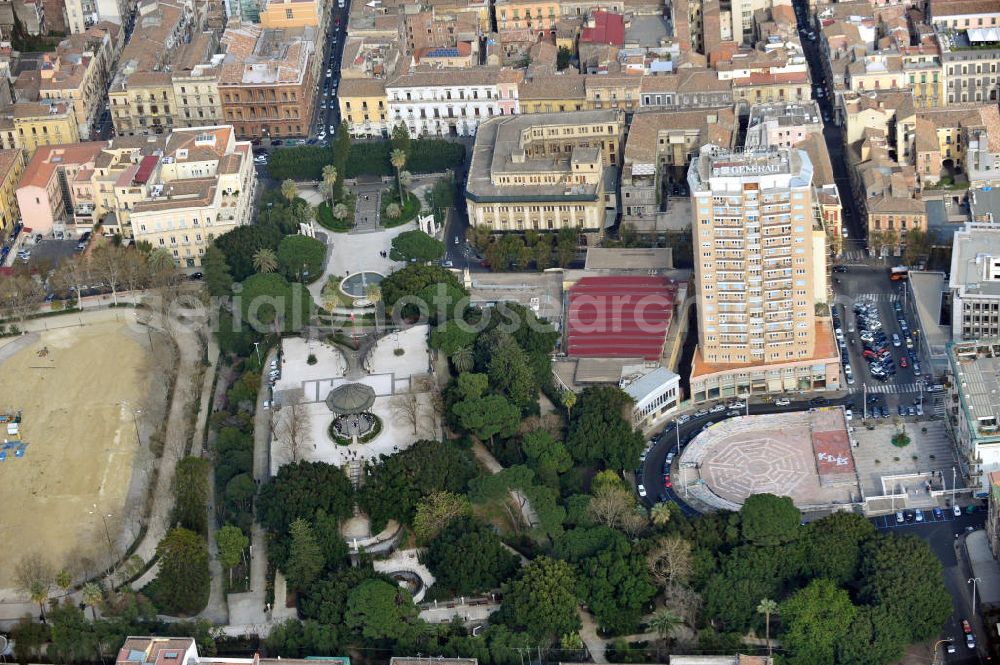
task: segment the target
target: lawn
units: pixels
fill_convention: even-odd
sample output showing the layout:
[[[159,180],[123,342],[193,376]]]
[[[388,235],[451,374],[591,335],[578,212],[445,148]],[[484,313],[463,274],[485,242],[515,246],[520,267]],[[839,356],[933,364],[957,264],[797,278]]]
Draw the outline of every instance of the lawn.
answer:
[[[347,205],[349,212],[348,216],[344,220],[339,220],[333,217],[332,209],[326,201],[317,206],[316,219],[319,224],[328,230],[339,233],[346,233],[353,229],[354,223],[355,198],[352,196],[346,196],[342,202]]]
[[[421,209],[421,204],[417,196],[410,192],[405,192],[406,196],[406,203],[399,218],[394,220],[389,218],[386,214],[386,210],[389,204],[394,203],[398,203],[398,198],[396,194],[397,189],[392,189],[387,195],[383,196],[381,206],[381,218],[383,225],[387,228],[395,227],[409,222],[416,218]]]

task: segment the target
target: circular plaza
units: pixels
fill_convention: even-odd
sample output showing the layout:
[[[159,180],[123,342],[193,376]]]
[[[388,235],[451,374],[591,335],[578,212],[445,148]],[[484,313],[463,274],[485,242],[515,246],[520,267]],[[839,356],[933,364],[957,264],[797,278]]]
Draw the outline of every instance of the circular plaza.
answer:
[[[799,509],[808,510],[848,504],[858,499],[857,478],[843,410],[837,408],[788,413],[741,416],[725,420],[698,434],[684,450],[679,460],[674,486],[678,492],[716,509],[738,510],[749,495],[764,493],[790,497]]]

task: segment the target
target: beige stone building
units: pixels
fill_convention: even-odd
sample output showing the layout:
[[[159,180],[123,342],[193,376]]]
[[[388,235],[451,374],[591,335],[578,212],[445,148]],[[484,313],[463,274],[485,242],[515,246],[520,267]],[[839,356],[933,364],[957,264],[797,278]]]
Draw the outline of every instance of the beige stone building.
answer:
[[[695,271],[699,301],[699,350],[706,363],[747,364],[800,360],[812,357],[815,345],[815,321],[813,285],[812,236],[814,221],[812,194],[812,165],[805,151],[790,149],[732,152],[707,144],[692,162],[688,176],[693,206],[693,243],[695,250]]]
[[[465,191],[470,224],[484,226],[495,232],[535,230],[555,230],[574,226],[594,235],[600,235],[609,221],[613,223],[613,206],[608,220],[608,203],[615,188],[606,185],[620,157],[625,114],[619,110],[603,110],[492,118],[480,124]]]

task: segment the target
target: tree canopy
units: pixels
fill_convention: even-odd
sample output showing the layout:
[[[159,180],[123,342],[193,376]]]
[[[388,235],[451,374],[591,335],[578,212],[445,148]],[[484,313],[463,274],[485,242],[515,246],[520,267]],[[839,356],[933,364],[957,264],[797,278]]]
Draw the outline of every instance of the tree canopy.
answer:
[[[506,549],[494,531],[482,523],[467,517],[454,520],[446,526],[430,541],[426,554],[423,559],[436,579],[435,585],[447,590],[450,597],[465,596],[489,591],[496,588],[518,570],[518,559]]]
[[[326,256],[326,245],[322,241],[302,235],[290,235],[282,238],[277,249],[278,269],[288,280],[308,283],[314,281],[322,275]]]
[[[800,534],[801,513],[794,505],[790,497],[784,496],[780,497],[765,493],[749,495],[740,511],[742,522],[742,533],[745,540],[758,545],[777,545],[798,538]]]
[[[568,563],[542,556],[537,558],[524,567],[519,578],[505,585],[503,589],[504,596],[499,615],[502,622],[513,629],[528,633],[537,642],[544,639],[550,639],[577,632],[581,626],[577,606],[577,600],[574,592],[576,581],[572,568]]]
[[[345,625],[369,640],[398,639],[404,636],[417,622],[417,610],[408,591],[394,584],[378,579],[368,579],[355,588],[348,596],[345,614]]]
[[[609,468],[619,470],[633,469],[637,466],[644,443],[643,435],[632,427],[630,416],[632,401],[625,392],[613,386],[586,387],[581,393],[570,418],[567,440],[567,446],[575,459],[580,462],[603,463]]]
[[[175,528],[168,531],[157,547],[159,566],[157,576],[152,584],[151,596],[159,609],[165,614],[181,616],[196,614],[204,608],[208,601],[210,590],[209,555],[206,541],[195,532],[182,528]]]
[[[452,445],[437,441],[423,440],[369,468],[367,480],[359,491],[359,504],[370,517],[374,528],[381,529],[390,518],[408,524],[412,523],[417,506],[421,499],[435,492],[443,491],[463,493],[469,480],[475,475],[475,467],[468,453]]]
[[[427,262],[441,258],[445,252],[444,243],[432,237],[423,231],[418,229],[401,233],[392,239],[390,254],[391,260],[410,262],[408,261]]]
[[[797,592],[781,605],[780,615],[785,628],[781,644],[792,652],[788,661],[793,665],[835,665],[836,646],[842,643],[856,614],[856,610],[846,590],[837,587],[833,581],[819,578]]]
[[[274,332],[278,330],[286,332],[299,330],[308,324],[314,308],[311,294],[302,284],[289,282],[277,272],[252,275],[242,283],[242,289],[238,294],[243,323],[259,332]]]
[[[273,532],[284,535],[297,518],[312,520],[320,510],[338,519],[345,519],[353,513],[353,489],[349,480],[340,468],[325,463],[300,461],[282,466],[277,473],[261,490],[258,501],[258,513],[261,524]]]

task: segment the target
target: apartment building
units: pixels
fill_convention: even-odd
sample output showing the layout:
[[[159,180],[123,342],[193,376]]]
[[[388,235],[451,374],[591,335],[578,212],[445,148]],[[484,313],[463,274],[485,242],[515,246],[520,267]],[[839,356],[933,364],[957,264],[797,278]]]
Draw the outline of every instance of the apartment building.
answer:
[[[107,91],[111,76],[111,67],[121,48],[124,30],[120,26],[107,22],[102,22],[78,34],[71,35],[60,42],[54,53],[47,53],[42,56],[38,78],[37,99],[44,103],[63,102],[72,109],[77,125],[77,133],[82,140],[89,140],[107,101]]]
[[[804,359],[812,356],[816,338],[813,290],[812,233],[814,224],[812,194],[812,165],[805,151],[788,149],[734,152],[706,144],[691,165],[688,176],[693,203],[693,244],[696,249],[695,272],[698,284],[699,348],[707,363],[750,364]]]
[[[532,32],[535,36],[551,34],[555,29],[557,20],[561,17],[561,10],[559,2],[551,0],[495,0],[494,7],[497,28],[501,36],[506,32],[525,30]]]
[[[474,136],[480,123],[500,113],[498,81],[501,69],[494,67],[481,67],[467,70],[443,70],[412,68],[405,73],[389,80],[386,86],[391,125],[405,124],[412,136]]]
[[[64,102],[17,102],[12,109],[12,130],[13,146],[8,146],[5,140],[5,147],[17,147],[25,151],[26,155],[30,158],[40,146],[45,146],[78,142],[80,138],[78,131],[79,127],[76,116],[71,106]]]
[[[1000,337],[1000,229],[997,225],[984,223],[968,223],[954,233],[949,288],[952,298],[952,337],[957,340],[973,340]]]
[[[967,478],[975,493],[989,491],[990,474],[1000,470],[1000,369],[1000,339],[993,337],[951,343],[947,345],[949,368],[949,385],[946,405],[959,459],[960,470]]]
[[[80,174],[93,171],[96,159],[108,142],[102,141],[56,145],[41,146],[27,164],[16,191],[17,204],[23,218],[31,221],[31,226],[35,232],[47,235],[54,231],[67,232],[81,232],[93,229],[93,219],[87,227],[74,225],[74,205],[68,187]]]
[[[998,67],[1000,59],[1000,12],[995,5],[967,0],[931,0],[928,4],[928,14],[940,47],[946,94],[948,103],[998,101]]]
[[[551,74],[536,74],[526,77],[517,89],[517,95],[520,114],[564,112],[591,110],[586,98],[585,76],[572,74]]]
[[[389,110],[384,79],[342,79],[337,96],[342,122],[346,122],[351,136],[358,138],[367,138],[388,137],[391,128],[388,121]]]
[[[822,133],[823,127],[820,110],[816,101],[810,101],[782,104],[760,104],[751,107],[746,138],[746,147],[753,148],[768,146],[783,148],[790,148],[804,140],[808,134]]]
[[[685,110],[695,108],[708,108],[732,105],[734,100],[731,80],[720,79],[716,72],[705,68],[690,68],[678,70],[675,74],[663,74],[652,76],[644,76],[640,78],[640,110]]]
[[[16,190],[25,166],[24,152],[16,150],[0,150],[0,239],[6,240],[13,226],[21,217],[17,202]]]
[[[815,316],[815,279],[814,232],[818,225],[812,201],[813,166],[806,152],[798,149],[730,151],[706,144],[692,162],[688,173],[693,209],[693,238],[698,298],[699,338],[691,373],[692,398],[698,402],[723,396],[792,390],[831,389],[839,386],[839,356],[828,320]]]
[[[495,232],[535,230],[555,230],[572,226],[598,237],[613,219],[614,205],[609,219],[608,203],[613,187],[613,172],[620,156],[624,125],[623,111],[605,110],[495,117],[482,123],[477,134],[466,189],[467,210],[471,224],[486,227]]]
[[[196,31],[194,14],[191,6],[175,0],[147,0],[139,5],[134,31],[120,58],[119,65],[108,93],[112,122],[118,136],[157,134],[168,132],[173,128],[176,108],[171,72],[175,63],[192,58],[194,48],[208,49],[210,44],[202,40],[192,41]]]
[[[127,207],[132,236],[137,242],[148,241],[154,248],[161,247],[170,251],[178,265],[192,267],[200,265],[202,255],[214,238],[251,222],[257,179],[250,142],[239,142],[233,127],[225,125],[176,130],[163,141],[162,156],[156,153],[144,157],[134,172],[131,185],[141,191],[129,193],[134,197]],[[115,188],[121,188],[121,178]]]
[[[738,121],[733,107],[686,111],[653,111],[636,114],[631,122],[625,148],[620,188],[622,222],[627,222],[640,233],[662,232],[667,229],[664,214],[667,210],[667,202],[662,190],[668,177],[679,176],[705,143],[731,148],[738,126]]]
[[[221,67],[219,87],[224,121],[234,126],[239,137],[248,138],[302,137],[308,135],[315,101],[314,61],[316,57],[316,31],[312,28],[278,31],[266,30],[255,24],[230,22],[222,39],[227,53]]]
[[[311,27],[321,29],[326,23],[324,16],[326,6],[322,0],[264,0],[260,9],[259,22],[262,27],[272,29],[297,28]]]

